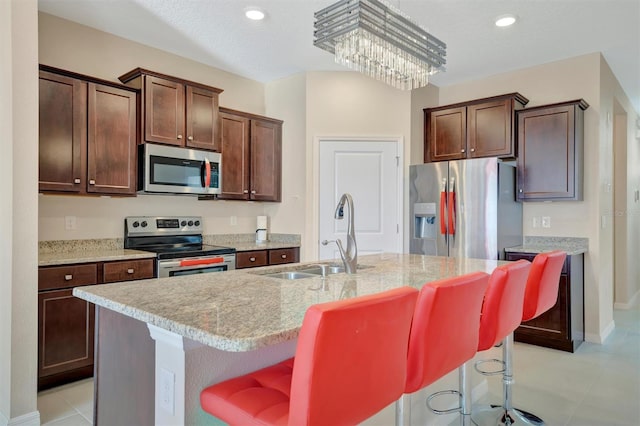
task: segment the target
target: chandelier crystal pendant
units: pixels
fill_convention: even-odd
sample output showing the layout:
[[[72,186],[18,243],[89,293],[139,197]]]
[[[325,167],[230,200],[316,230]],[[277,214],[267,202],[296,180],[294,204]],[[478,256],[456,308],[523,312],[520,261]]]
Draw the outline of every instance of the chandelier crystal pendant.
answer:
[[[314,36],[314,45],[333,54],[336,62],[400,89],[410,90],[428,85],[428,76],[445,69],[446,44],[433,36],[403,13],[392,6],[380,0],[341,0],[315,13]]]

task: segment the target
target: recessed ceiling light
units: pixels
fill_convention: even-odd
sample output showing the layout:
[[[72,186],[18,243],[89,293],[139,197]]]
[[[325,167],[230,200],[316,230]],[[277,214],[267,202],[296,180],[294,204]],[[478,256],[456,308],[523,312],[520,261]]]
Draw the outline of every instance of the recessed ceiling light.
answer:
[[[245,11],[245,16],[250,19],[258,21],[264,19],[265,17],[265,13],[261,10],[257,8],[247,8]]]
[[[515,15],[514,15],[508,14],[510,15],[502,15],[496,18],[495,23],[496,26],[501,27],[506,27],[512,25],[516,22],[517,19]]]

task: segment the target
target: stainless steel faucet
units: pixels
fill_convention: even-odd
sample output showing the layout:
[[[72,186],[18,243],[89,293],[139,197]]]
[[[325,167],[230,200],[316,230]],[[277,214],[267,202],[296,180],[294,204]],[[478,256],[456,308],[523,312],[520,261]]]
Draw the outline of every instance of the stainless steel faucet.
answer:
[[[354,209],[352,196],[346,193],[341,196],[335,211],[335,219],[342,220],[344,217],[344,207],[346,203],[348,209],[349,219],[347,233],[347,245],[345,250],[340,239],[335,240],[339,250],[341,258],[344,264],[345,272],[348,274],[352,274],[356,273],[357,265],[357,248],[355,235],[354,218]],[[325,245],[329,242],[328,241],[321,242]]]

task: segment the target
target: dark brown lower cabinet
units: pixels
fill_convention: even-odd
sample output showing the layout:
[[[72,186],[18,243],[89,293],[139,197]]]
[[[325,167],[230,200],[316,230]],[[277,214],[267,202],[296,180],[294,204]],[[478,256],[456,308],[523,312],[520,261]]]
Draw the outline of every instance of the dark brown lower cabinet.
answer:
[[[275,249],[265,250],[245,251],[236,253],[236,269],[256,267],[299,262],[299,250],[298,246],[293,248]]]
[[[73,296],[73,287],[107,283],[117,281],[125,281],[155,277],[154,259],[140,259],[109,262],[102,262],[44,267],[39,268],[38,289],[38,390],[42,390],[92,376],[94,371],[95,305]]]
[[[535,319],[522,323],[515,332],[515,341],[527,343],[570,352],[574,352],[584,339],[584,254],[567,256],[559,281],[558,301],[551,309]],[[512,261],[523,259],[533,261],[535,254],[514,252],[508,252],[505,259]]]
[[[40,390],[57,384],[61,381],[69,381],[91,376],[93,371],[94,353],[94,328],[95,308],[93,304],[77,298],[72,295],[72,289],[66,289],[41,292],[38,296],[39,325],[38,384]]]

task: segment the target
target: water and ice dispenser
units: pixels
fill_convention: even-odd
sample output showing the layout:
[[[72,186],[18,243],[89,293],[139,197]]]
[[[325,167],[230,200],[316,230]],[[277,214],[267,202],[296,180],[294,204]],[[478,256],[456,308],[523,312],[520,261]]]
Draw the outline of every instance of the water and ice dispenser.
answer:
[[[436,203],[415,203],[413,207],[414,217],[414,238],[419,239],[424,239],[435,240],[437,235],[436,222]]]

